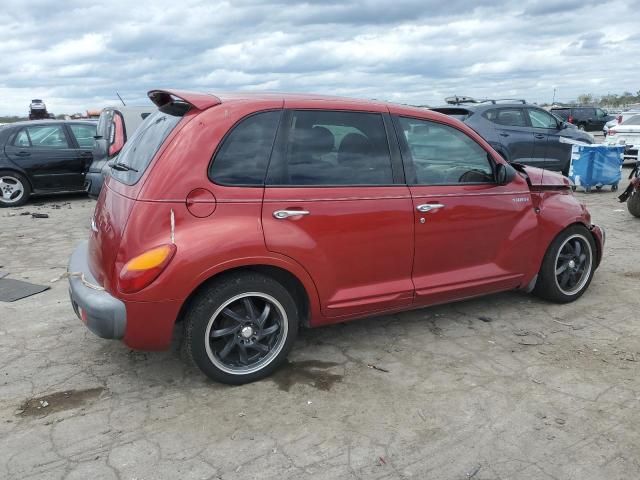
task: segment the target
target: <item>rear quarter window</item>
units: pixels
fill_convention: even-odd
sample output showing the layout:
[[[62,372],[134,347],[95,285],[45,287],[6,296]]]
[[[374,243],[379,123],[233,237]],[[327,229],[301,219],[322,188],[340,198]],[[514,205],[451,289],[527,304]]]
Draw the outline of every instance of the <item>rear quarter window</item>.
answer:
[[[235,125],[223,140],[220,147],[216,153],[209,169],[209,178],[216,183],[223,185],[244,186],[263,186],[267,167],[269,161],[282,111],[278,110],[257,113],[245,118]]]
[[[122,183],[129,185],[133,185],[141,178],[151,161],[166,139],[190,108],[187,104],[177,102],[165,106],[148,116],[126,143],[118,156],[116,167],[111,169],[111,176]],[[116,168],[120,165],[120,169]]]

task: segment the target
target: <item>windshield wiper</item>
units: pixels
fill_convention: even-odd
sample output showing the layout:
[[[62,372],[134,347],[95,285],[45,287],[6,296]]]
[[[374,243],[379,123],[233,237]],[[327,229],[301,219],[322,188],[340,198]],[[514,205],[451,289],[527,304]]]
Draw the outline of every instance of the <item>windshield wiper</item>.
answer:
[[[138,170],[130,166],[123,163],[113,163],[110,168],[120,171],[133,171],[137,173],[138,173]]]

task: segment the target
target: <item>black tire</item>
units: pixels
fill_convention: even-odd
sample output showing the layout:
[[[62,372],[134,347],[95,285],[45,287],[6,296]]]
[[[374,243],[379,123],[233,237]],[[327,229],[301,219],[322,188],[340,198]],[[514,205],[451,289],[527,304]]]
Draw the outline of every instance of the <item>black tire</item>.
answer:
[[[227,275],[209,285],[195,297],[186,316],[185,338],[183,347],[188,358],[208,377],[219,382],[236,385],[252,382],[269,376],[285,361],[297,335],[299,322],[299,313],[297,303],[285,287],[272,278],[258,273],[248,272]],[[252,304],[247,308],[246,299]],[[259,320],[267,312],[264,320]],[[263,333],[272,330],[269,334]]]
[[[611,187],[611,191],[614,192],[618,191],[619,187],[619,185],[617,184],[613,184]]]
[[[0,208],[13,207],[24,205],[28,200],[31,194],[31,186],[27,179],[21,174],[17,172],[9,170],[0,170]],[[19,188],[21,194],[14,199],[10,197],[17,194]]]
[[[533,293],[546,300],[557,303],[567,303],[577,300],[586,290],[591,282],[596,266],[596,246],[593,236],[586,227],[579,225],[574,225],[561,232],[550,245],[545,255]],[[580,245],[580,249],[576,252],[576,240]],[[585,258],[582,263],[581,256],[584,252]],[[568,280],[564,280],[568,276]]]
[[[627,207],[629,212],[635,217],[640,218],[640,192],[636,191],[627,199]]]
[[[586,130],[585,125],[583,124],[579,124],[578,127],[579,130],[584,131]]]

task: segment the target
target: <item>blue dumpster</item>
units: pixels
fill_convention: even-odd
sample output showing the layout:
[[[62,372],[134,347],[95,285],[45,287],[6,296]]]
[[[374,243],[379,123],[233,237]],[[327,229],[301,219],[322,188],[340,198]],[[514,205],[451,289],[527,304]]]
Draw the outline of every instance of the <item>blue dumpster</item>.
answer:
[[[622,166],[624,159],[624,146],[592,145],[573,145],[569,173],[569,177],[574,183],[576,187],[583,187],[588,193],[594,187],[599,189],[606,185],[611,186],[612,191],[617,190],[621,177]]]

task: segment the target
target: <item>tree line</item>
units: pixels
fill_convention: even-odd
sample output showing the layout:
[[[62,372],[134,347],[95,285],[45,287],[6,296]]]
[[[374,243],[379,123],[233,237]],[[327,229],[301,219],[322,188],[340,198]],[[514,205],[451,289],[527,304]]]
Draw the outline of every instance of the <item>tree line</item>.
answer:
[[[581,105],[593,105],[603,107],[623,108],[633,104],[640,103],[640,90],[634,94],[631,92],[625,92],[621,94],[609,94],[601,96],[597,96],[589,93],[579,95],[573,103]]]

